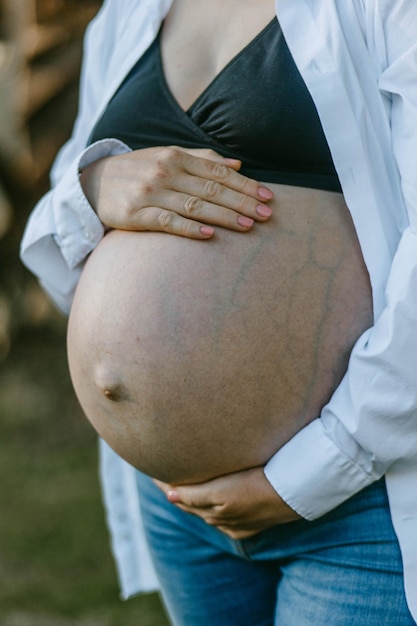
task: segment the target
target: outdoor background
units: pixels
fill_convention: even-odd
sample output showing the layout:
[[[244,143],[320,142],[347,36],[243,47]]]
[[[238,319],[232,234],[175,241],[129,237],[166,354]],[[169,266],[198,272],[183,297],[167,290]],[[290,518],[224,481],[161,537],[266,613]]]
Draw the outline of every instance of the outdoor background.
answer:
[[[0,626],[165,626],[167,622],[156,594],[145,595],[126,602],[119,601],[116,576],[110,552],[97,475],[97,441],[94,433],[80,411],[69,381],[65,350],[66,321],[53,307],[18,259],[18,247],[26,219],[37,198],[48,189],[47,174],[54,155],[69,133],[75,113],[82,36],[85,26],[100,6],[99,0],[0,0],[0,580]]]

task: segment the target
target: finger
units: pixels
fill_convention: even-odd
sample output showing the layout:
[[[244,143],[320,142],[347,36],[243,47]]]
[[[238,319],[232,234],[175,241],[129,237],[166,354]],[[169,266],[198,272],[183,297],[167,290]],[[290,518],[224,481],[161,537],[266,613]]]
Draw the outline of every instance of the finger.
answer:
[[[131,220],[131,230],[144,231],[153,231],[164,232],[195,239],[209,239],[215,232],[212,226],[190,219],[188,219],[172,211],[158,207],[146,207],[138,211]]]
[[[233,524],[229,524],[228,521],[217,517],[213,511],[211,507],[203,508],[205,507],[190,507],[181,503],[172,503],[178,508],[182,511],[188,514],[194,515],[200,518],[207,524],[214,527],[221,529],[226,529],[230,532],[237,531],[241,531],[240,527],[235,529]]]
[[[167,483],[162,482],[157,479],[153,479],[153,481],[165,494],[170,502],[178,504],[181,509],[190,512],[196,505],[197,499],[192,499],[192,493],[195,492],[195,487],[175,487]],[[204,491],[204,487],[200,485],[196,490]],[[204,503],[206,497],[204,495]]]
[[[232,230],[241,231],[247,231],[254,225],[254,219],[247,215],[243,215],[233,210],[219,204],[215,204],[204,200],[195,195],[172,191],[170,192],[160,192],[158,205],[189,220],[194,220],[204,224],[218,225]]]
[[[193,507],[184,503],[178,488],[174,487],[168,483],[164,483],[156,479],[153,479],[154,483],[164,492],[168,500],[172,503],[178,505],[176,506],[185,512],[196,514],[200,516],[204,516],[203,509],[200,513],[199,509]]]
[[[171,499],[173,492],[168,492],[168,498],[174,505],[185,513],[194,515],[202,519],[206,523],[219,529],[235,539],[248,537],[260,532],[262,529],[251,523],[245,523],[240,519],[227,519],[217,507],[208,506],[204,507],[189,506],[177,500],[179,496],[177,492],[175,499]]]
[[[178,149],[187,154],[191,156],[195,156],[215,162],[222,163],[228,167],[233,168],[231,169],[239,170],[242,164],[241,160],[223,156],[215,151],[211,149],[204,148],[198,149],[190,149],[178,147]]]
[[[218,182],[227,187],[256,199],[263,201],[271,200],[273,196],[273,192],[263,185],[261,185],[256,181],[241,174],[223,163],[201,158],[195,158],[185,153],[183,163],[187,172],[192,175],[211,181]]]
[[[228,228],[243,229],[252,226],[254,220],[265,221],[272,215],[272,209],[266,205],[251,197],[226,187],[219,183],[195,177],[184,177],[175,182],[175,189],[176,193],[164,192],[160,194],[158,204],[175,211],[184,216],[208,223],[224,226]],[[249,219],[239,219],[241,216]]]
[[[179,505],[184,510],[188,512],[193,512],[202,516],[207,516],[209,510],[213,510],[213,507],[216,506],[211,495],[211,491],[205,482],[198,485],[184,486],[179,486],[173,487],[168,491],[167,496],[170,501]]]
[[[239,530],[230,528],[226,526],[217,526],[218,530],[219,530],[234,540],[242,540],[253,536],[259,533],[261,530]]]

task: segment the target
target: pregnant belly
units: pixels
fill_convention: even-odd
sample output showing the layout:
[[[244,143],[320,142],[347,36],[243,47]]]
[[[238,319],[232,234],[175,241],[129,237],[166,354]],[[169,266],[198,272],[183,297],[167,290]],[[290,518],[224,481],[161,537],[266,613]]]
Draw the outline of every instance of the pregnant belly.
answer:
[[[174,483],[201,481],[221,474],[265,463],[289,438],[318,415],[343,376],[353,344],[372,321],[370,283],[352,223],[341,194],[275,185],[274,218],[244,234],[219,229],[212,241],[196,241],[160,233],[109,232],[90,257],[78,286],[69,321],[68,336],[68,357],[74,387],[84,411],[96,430],[122,457],[149,475]]]

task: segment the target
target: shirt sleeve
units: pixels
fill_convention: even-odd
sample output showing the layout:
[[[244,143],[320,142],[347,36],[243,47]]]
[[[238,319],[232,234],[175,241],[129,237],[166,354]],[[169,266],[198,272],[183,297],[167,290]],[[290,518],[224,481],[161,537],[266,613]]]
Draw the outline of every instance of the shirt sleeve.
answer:
[[[97,142],[85,150],[70,165],[64,175],[52,190],[41,199],[30,216],[21,244],[21,260],[39,279],[41,284],[61,310],[68,313],[72,300],[74,291],[80,276],[84,262],[89,253],[97,246],[104,234],[104,227],[83,193],[79,180],[79,171],[97,159],[127,152],[129,148],[119,140],[110,139]]]
[[[385,293],[386,306],[372,328],[359,339],[352,352],[346,375],[319,417],[303,429],[274,455],[265,468],[265,475],[282,498],[304,518],[316,519],[395,467],[417,462],[417,168],[415,156],[417,152],[417,36],[414,3],[408,1],[385,3],[377,1],[368,3],[373,11],[366,24],[373,28],[379,42],[383,42],[380,52],[385,66],[379,78],[379,88],[392,100],[391,121],[393,157],[397,164],[410,225],[402,235],[392,265]]]

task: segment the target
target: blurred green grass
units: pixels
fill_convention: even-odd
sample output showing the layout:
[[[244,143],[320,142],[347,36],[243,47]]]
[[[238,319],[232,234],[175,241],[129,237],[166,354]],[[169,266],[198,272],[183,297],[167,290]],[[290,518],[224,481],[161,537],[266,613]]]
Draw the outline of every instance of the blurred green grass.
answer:
[[[58,316],[34,327],[21,329],[14,339],[8,357],[0,363],[0,546],[0,625],[8,626],[164,626],[168,624],[157,594],[142,595],[125,602],[118,598],[118,588],[105,525],[97,475],[97,441],[94,432],[82,415],[72,390],[67,368],[65,350],[65,321]]]

